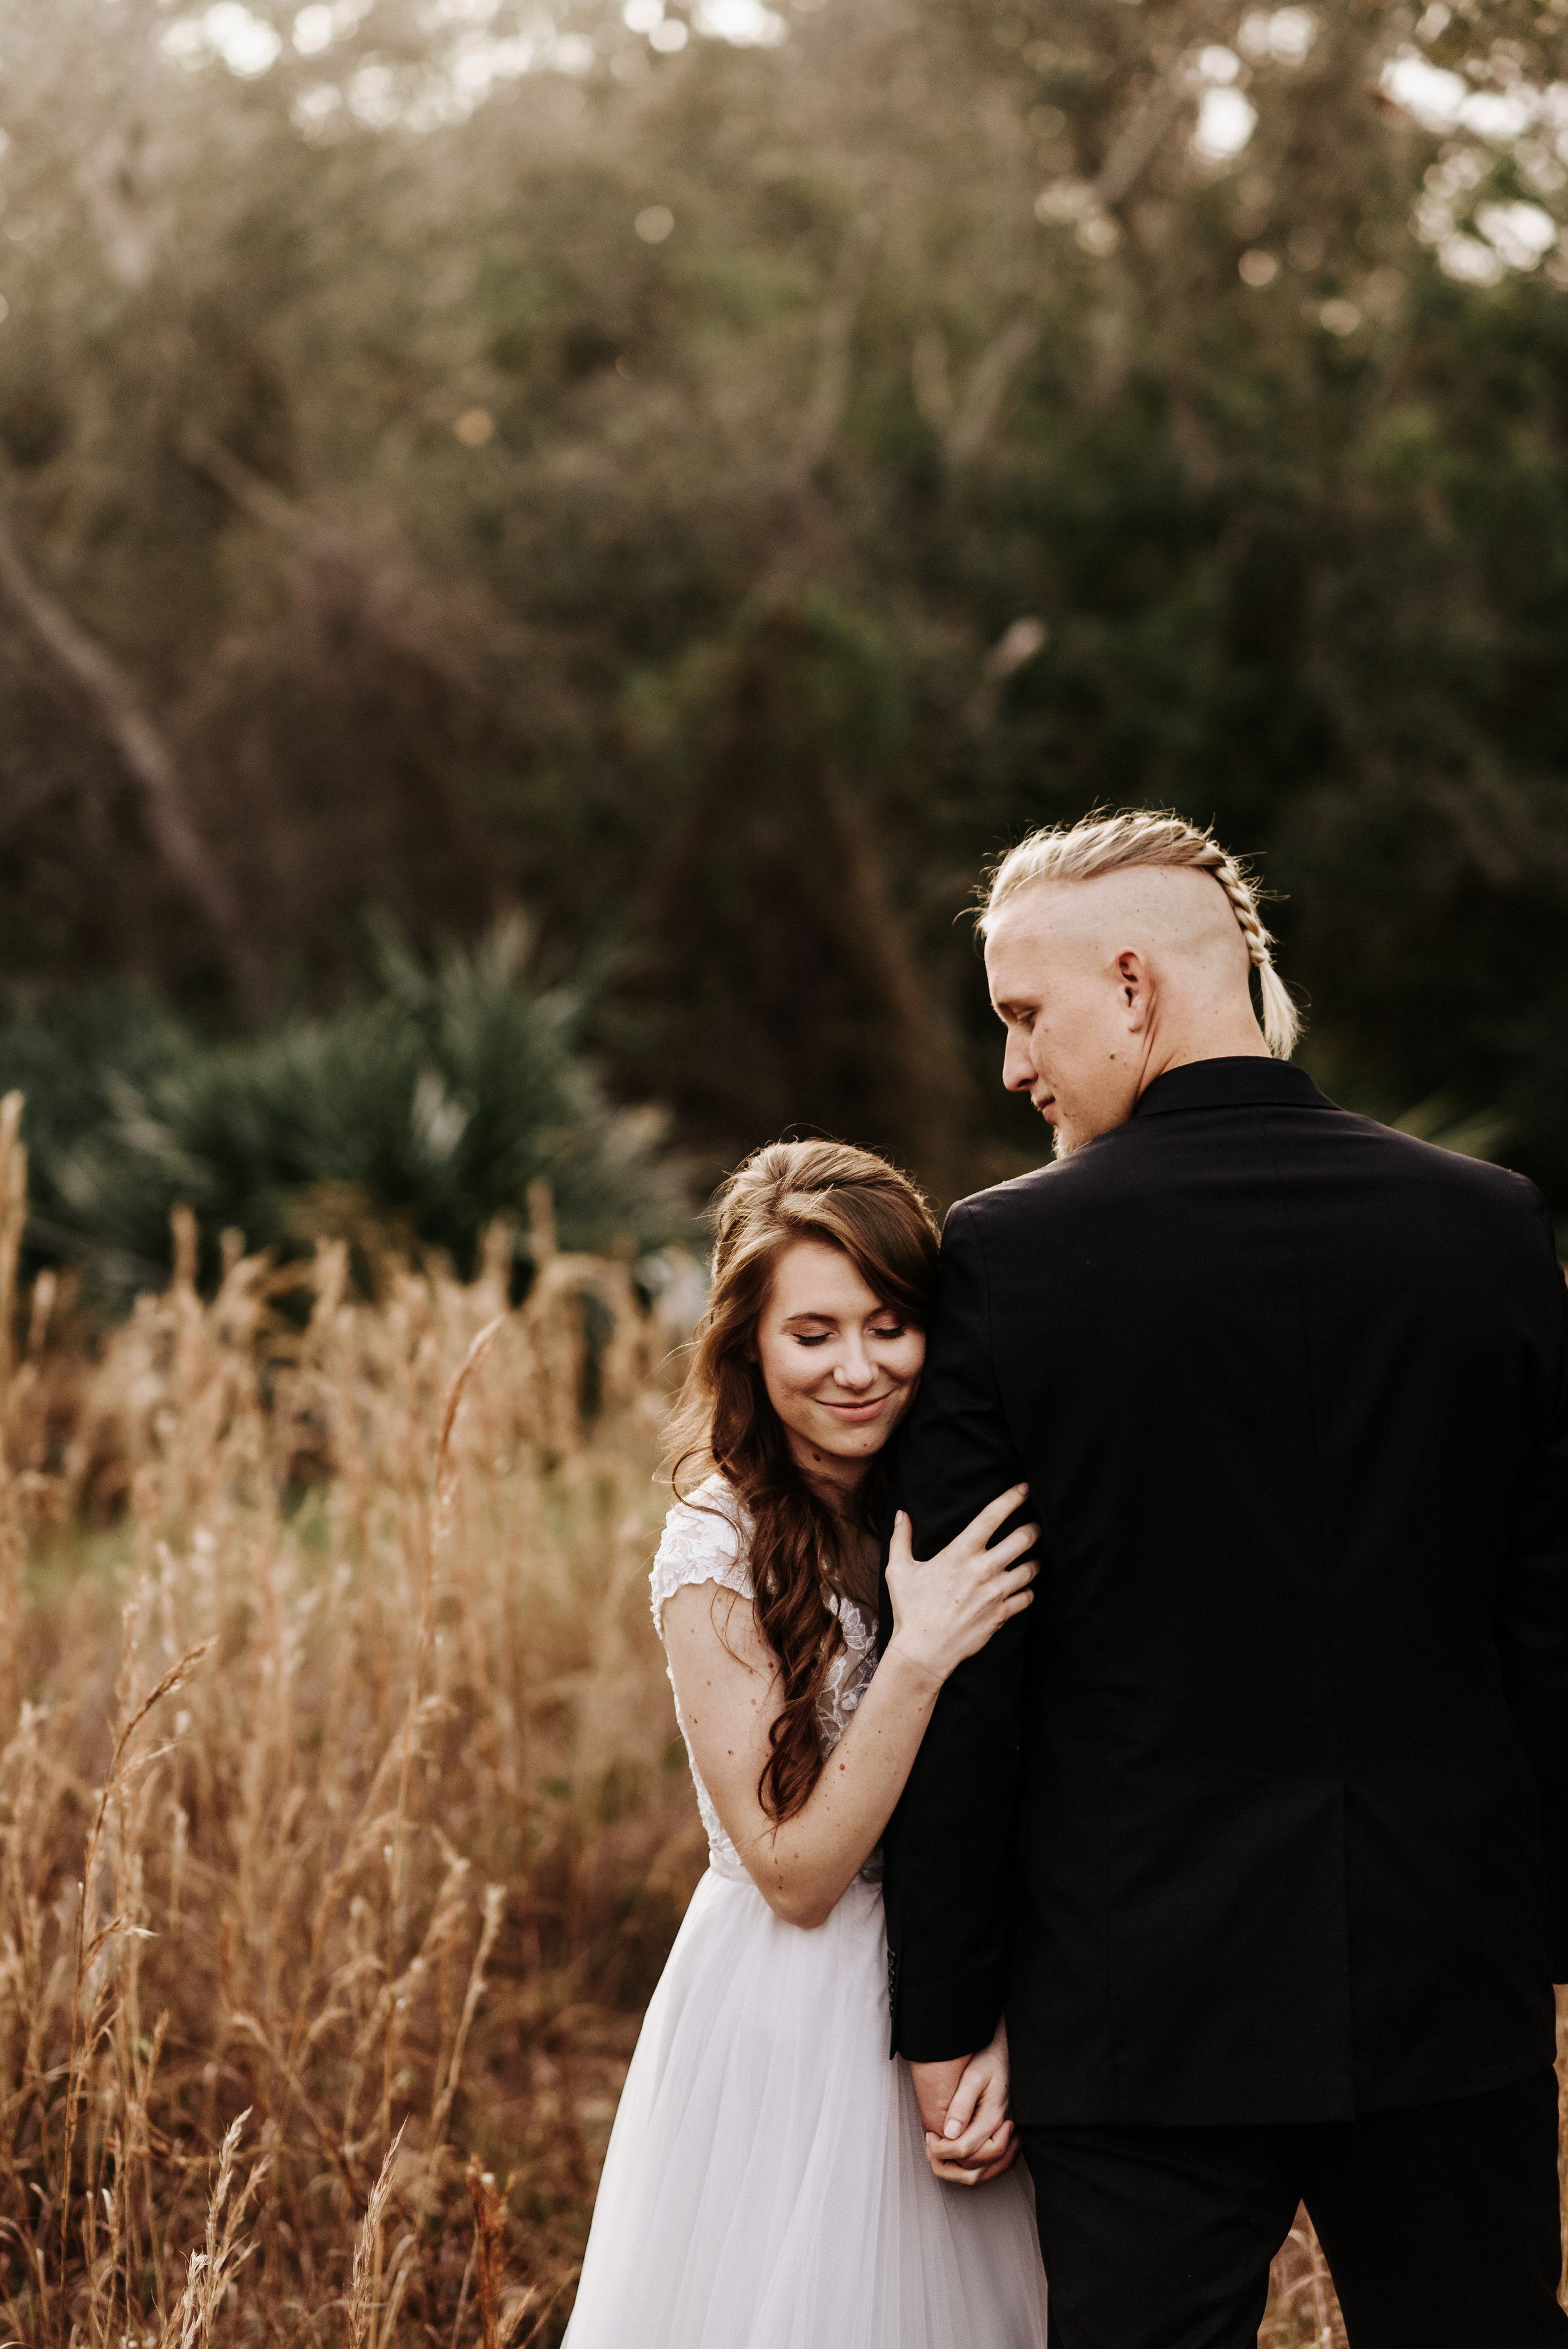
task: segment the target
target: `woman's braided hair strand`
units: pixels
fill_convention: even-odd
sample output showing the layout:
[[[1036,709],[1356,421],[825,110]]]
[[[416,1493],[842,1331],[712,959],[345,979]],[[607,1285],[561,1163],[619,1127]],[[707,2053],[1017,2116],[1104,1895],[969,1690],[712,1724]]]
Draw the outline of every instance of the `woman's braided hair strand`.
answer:
[[[1263,1031],[1269,1049],[1277,1057],[1288,1060],[1300,1033],[1300,1014],[1273,964],[1274,938],[1259,915],[1257,885],[1211,833],[1177,816],[1145,811],[1127,811],[1107,816],[1093,816],[1071,827],[1042,828],[1026,837],[994,869],[976,920],[982,934],[1002,904],[1037,881],[1084,882],[1115,870],[1141,866],[1189,867],[1212,873],[1228,900],[1259,978]]]

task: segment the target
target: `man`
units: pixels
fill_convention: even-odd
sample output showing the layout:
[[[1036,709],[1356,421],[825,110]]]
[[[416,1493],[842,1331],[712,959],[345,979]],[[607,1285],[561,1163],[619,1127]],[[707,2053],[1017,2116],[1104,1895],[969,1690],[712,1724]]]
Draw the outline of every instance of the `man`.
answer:
[[[1341,1111],[1284,1060],[1296,1026],[1246,878],[1206,833],[1137,812],[1027,839],[997,870],[981,921],[993,1003],[1006,1030],[1005,1080],[1055,1127],[1056,1164],[953,1209],[922,1388],[903,1450],[902,1495],[925,1556],[1019,1477],[1044,1527],[1036,1606],[948,1682],[885,1844],[892,2033],[938,2137],[963,2064],[1006,2018],[1016,2117],[1035,2185],[1055,2349],[1254,2349],[1271,2260],[1304,2199],[1330,2260],[1354,2349],[1562,2349],[1553,1982],[1568,1976],[1568,1474],[1563,1292],[1543,1202],[1521,1177],[1437,1150]]]

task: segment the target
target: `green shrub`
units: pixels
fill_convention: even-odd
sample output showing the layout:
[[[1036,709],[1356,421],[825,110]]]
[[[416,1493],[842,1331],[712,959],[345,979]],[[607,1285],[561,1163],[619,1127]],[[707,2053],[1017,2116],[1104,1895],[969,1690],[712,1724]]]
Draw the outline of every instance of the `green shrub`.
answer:
[[[0,1089],[25,1092],[34,1207],[28,1247],[36,1259],[77,1258],[107,1287],[137,1286],[168,1266],[170,1211],[181,1203],[193,1208],[210,1249],[224,1228],[238,1229],[247,1247],[300,1254],[321,1234],[447,1253],[466,1270],[482,1228],[499,1216],[526,1223],[531,1185],[548,1185],[562,1247],[625,1253],[656,1246],[683,1231],[690,1216],[677,1166],[663,1147],[661,1113],[610,1103],[581,1052],[582,999],[565,991],[534,992],[524,980],[522,929],[507,924],[476,949],[445,948],[428,965],[393,936],[380,939],[377,989],[322,1018],[295,1018],[251,1040],[213,1041],[145,994],[117,986],[16,1007],[0,1028]]]

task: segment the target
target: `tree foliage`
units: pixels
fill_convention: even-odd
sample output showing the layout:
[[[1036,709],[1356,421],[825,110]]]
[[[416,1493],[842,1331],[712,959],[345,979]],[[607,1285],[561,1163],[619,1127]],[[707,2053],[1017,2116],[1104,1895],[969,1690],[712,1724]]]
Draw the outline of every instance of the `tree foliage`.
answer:
[[[160,7],[152,0],[3,0],[0,391],[4,968],[34,980],[129,972],[218,1019],[263,1025],[281,1001],[338,985],[370,906],[424,939],[529,906],[547,972],[607,967],[595,1037],[627,1093],[666,1100],[715,1161],[797,1120],[885,1145],[951,1193],[1036,1147],[1023,1112],[996,1096],[988,1011],[959,915],[981,862],[1032,823],[1125,800],[1175,805],[1266,861],[1288,974],[1311,999],[1311,1062],[1350,1098],[1391,1113],[1435,1095],[1507,1117],[1517,1163],[1568,1192],[1568,278],[1553,244],[1568,154],[1568,10],[1562,0],[1268,7],[1197,0],[713,0],[564,5],[548,20],[506,0]]]

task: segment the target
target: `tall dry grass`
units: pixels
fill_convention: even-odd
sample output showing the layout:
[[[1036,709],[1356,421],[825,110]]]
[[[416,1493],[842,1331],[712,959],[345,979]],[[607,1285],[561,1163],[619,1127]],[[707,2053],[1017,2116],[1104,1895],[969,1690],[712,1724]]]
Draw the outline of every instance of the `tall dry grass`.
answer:
[[[473,1283],[388,1262],[374,1306],[352,1297],[341,1246],[285,1274],[231,1247],[218,1296],[197,1294],[195,1233],[182,1218],[176,1275],[93,1355],[50,1330],[58,1299],[46,1274],[15,1309],[26,1173],[14,1097],[0,1115],[0,2337],[50,2349],[207,2349],[207,2344],[552,2344],[563,2328],[604,2141],[639,2016],[704,1856],[647,1608],[645,1578],[664,1499],[654,1481],[670,1335],[645,1317],[621,1266],[553,1251],[544,1198],[535,1204],[538,1280],[521,1309],[508,1309],[511,1236],[498,1234]],[[1276,2263],[1262,2349],[1342,2349],[1344,2333],[1324,2259],[1304,2215]]]
[[[646,1612],[645,1571],[663,1503],[654,1481],[662,1339],[617,1265],[553,1253],[540,1202],[535,1288],[521,1310],[508,1309],[501,1235],[472,1283],[391,1266],[375,1307],[349,1296],[342,1247],[319,1251],[302,1317],[267,1262],[232,1251],[215,1299],[198,1296],[189,1222],[168,1293],[146,1297],[94,1360],[49,1343],[49,1288],[35,1289],[29,1339],[0,1362],[0,2226],[5,2263],[0,2334],[36,2344],[267,2341],[545,2343],[561,2330],[596,2168],[636,2017],[700,1862],[701,1844]],[[13,1102],[0,1132],[0,1331],[12,1331],[24,1168]]]

